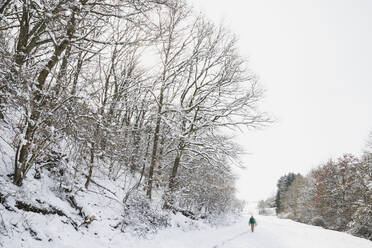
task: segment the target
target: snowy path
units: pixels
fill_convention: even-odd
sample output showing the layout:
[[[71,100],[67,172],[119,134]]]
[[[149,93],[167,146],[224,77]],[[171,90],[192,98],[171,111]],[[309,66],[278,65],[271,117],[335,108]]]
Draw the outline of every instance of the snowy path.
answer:
[[[350,235],[320,228],[306,225],[287,220],[282,220],[272,217],[259,217],[260,222],[255,231],[255,234],[247,231],[241,232],[242,229],[248,229],[246,225],[248,218],[233,226],[231,231],[235,230],[238,231],[240,230],[240,234],[232,237],[215,246],[217,248],[257,248],[261,247],[270,248],[299,248],[297,247],[305,248],[310,247],[323,248],[330,248],[334,247],[341,248],[372,248],[372,242],[354,237]]]
[[[247,224],[248,217],[243,218],[238,222],[231,226],[222,228],[188,232],[168,232],[160,233],[154,240],[139,241],[138,247],[167,248],[175,247],[180,248],[275,248],[367,248],[372,248],[372,242],[367,240],[355,237],[348,234],[328,230],[318,227],[311,226],[298,223],[288,220],[277,219],[276,217],[269,217],[257,216],[258,225],[254,233],[249,232]]]

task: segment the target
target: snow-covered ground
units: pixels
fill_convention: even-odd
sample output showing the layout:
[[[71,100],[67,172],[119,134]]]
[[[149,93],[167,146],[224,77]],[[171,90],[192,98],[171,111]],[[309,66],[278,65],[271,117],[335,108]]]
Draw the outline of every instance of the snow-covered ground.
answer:
[[[155,234],[148,234],[144,237],[139,237],[129,232],[124,233],[112,227],[121,219],[122,208],[117,200],[108,201],[103,195],[85,192],[83,198],[76,197],[79,203],[83,204],[85,212],[89,214],[96,214],[97,219],[90,224],[89,228],[81,227],[77,232],[71,225],[68,218],[55,215],[43,215],[30,212],[23,212],[13,206],[14,211],[6,211],[4,205],[0,205],[0,247],[9,248],[51,248],[179,248],[323,248],[372,248],[372,242],[344,233],[324,229],[320,227],[311,226],[284,219],[280,219],[274,216],[259,216],[253,202],[245,211],[245,215],[232,224],[211,226],[199,221],[192,221],[180,214],[171,217],[171,226],[160,230]],[[45,177],[41,180],[29,180],[27,190],[8,184],[6,188],[8,193],[15,196],[22,194],[21,198],[27,202],[38,203],[35,199],[57,207],[70,216],[72,220],[79,221],[78,217],[68,205],[53,194],[45,185],[50,185],[49,179]],[[258,224],[254,233],[249,232],[248,221],[250,214],[254,214]],[[10,198],[8,205],[14,206],[14,199]],[[0,182],[5,183],[4,177],[0,177]],[[23,195],[26,191],[30,195]],[[5,187],[4,183],[0,187]]]
[[[122,242],[122,247],[161,248],[189,248],[193,247],[204,248],[293,248],[334,248],[372,248],[372,242],[367,240],[355,237],[348,234],[323,229],[319,227],[315,227],[298,223],[288,220],[284,220],[273,217],[267,217],[259,216],[257,219],[259,223],[254,233],[249,232],[247,224],[248,217],[243,218],[238,222],[231,226],[222,228],[193,231],[188,232],[166,231],[159,233],[154,239],[148,240],[143,240],[133,243]]]
[[[86,248],[100,248],[104,247],[121,248],[195,248],[289,248],[372,248],[372,242],[343,233],[298,223],[288,220],[279,219],[272,216],[256,216],[258,224],[254,233],[250,232],[247,224],[249,216],[245,216],[231,226],[219,227],[210,227],[204,226],[200,229],[186,232],[176,228],[167,229],[159,232],[158,234],[144,238],[135,238],[132,236],[124,236],[117,232],[107,233],[101,233],[97,236],[91,234],[95,232],[78,233],[70,230],[71,234],[69,238],[61,240],[57,239],[52,243],[34,240],[22,241],[21,240],[4,243],[5,247],[10,248],[27,247]],[[99,230],[99,223],[97,222],[90,228]],[[49,228],[53,232],[53,221]]]

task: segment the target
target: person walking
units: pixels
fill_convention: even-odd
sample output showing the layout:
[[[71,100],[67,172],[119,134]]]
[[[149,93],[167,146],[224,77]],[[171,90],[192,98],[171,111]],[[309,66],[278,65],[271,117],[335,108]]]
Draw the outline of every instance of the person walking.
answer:
[[[257,223],[254,217],[253,216],[252,214],[249,220],[249,223],[251,227],[251,231],[254,232],[254,228],[256,224],[257,226]]]

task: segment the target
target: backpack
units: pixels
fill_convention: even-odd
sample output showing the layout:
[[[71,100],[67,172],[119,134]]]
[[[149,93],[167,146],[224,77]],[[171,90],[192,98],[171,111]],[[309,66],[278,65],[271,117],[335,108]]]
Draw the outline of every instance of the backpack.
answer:
[[[251,224],[255,224],[256,222],[254,218],[252,216],[249,220],[250,225]]]

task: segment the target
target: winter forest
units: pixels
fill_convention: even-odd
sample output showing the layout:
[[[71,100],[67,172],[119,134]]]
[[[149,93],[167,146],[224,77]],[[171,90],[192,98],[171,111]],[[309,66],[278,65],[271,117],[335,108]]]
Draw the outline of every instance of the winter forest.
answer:
[[[0,71],[1,93],[0,97],[1,139],[5,175],[1,175],[1,202],[6,208],[13,209],[7,202],[7,192],[3,192],[4,187],[11,182],[18,187],[26,187],[32,179],[52,178],[54,192],[78,211],[83,223],[88,216],[79,205],[74,196],[91,190],[92,185],[123,205],[123,209],[136,208],[156,212],[156,208],[179,212],[191,218],[205,218],[223,213],[241,211],[244,203],[235,198],[235,179],[230,165],[241,166],[237,158],[242,149],[232,141],[226,130],[253,129],[264,125],[270,121],[266,115],[257,110],[257,105],[262,96],[262,90],[237,49],[235,36],[222,26],[216,26],[200,15],[196,15],[182,0],[158,1],[96,1],[80,0],[40,1],[29,0],[24,1],[3,1],[0,7]],[[29,202],[22,198],[17,198],[16,208],[34,212],[55,211],[47,203]],[[166,225],[165,217],[154,214],[152,225]],[[108,182],[116,186],[120,193],[104,185]],[[123,217],[123,224],[130,222]],[[150,204],[153,199],[157,204]]]
[[[223,25],[217,25],[182,0],[2,0],[0,7],[0,247],[19,247],[17,241],[31,240],[28,247],[34,247],[40,242],[56,242],[54,247],[77,247],[57,245],[79,232],[99,241],[99,234],[108,240],[109,233],[132,234],[142,237],[168,227],[176,227],[187,230],[203,222],[213,226],[222,219],[242,215],[247,203],[237,197],[235,167],[244,168],[239,156],[245,151],[234,139],[235,132],[252,131],[269,126],[274,122],[272,116],[259,108],[265,92],[239,51],[236,35]],[[279,179],[276,198],[260,202],[261,210],[275,207],[278,216],[339,231],[351,231],[355,235],[372,240],[372,167],[370,150],[362,157],[347,155],[316,168],[309,175],[289,174]],[[119,242],[119,236],[108,241]]]

